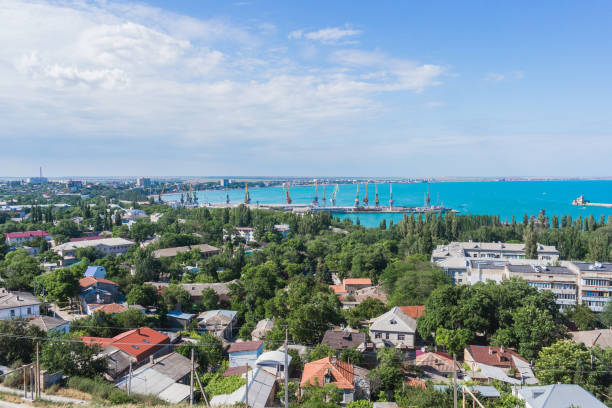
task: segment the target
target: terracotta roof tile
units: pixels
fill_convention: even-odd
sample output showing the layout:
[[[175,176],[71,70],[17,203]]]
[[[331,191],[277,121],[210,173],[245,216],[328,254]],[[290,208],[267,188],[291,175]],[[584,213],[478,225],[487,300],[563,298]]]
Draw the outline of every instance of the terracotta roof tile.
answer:
[[[79,280],[79,286],[82,288],[86,288],[95,284],[96,283],[104,283],[114,285],[118,285],[114,282],[106,279],[91,277],[84,277]]]
[[[416,306],[399,306],[400,310],[407,315],[413,318],[413,319],[417,319],[424,314],[425,310],[425,306],[423,305],[418,305]]]
[[[341,389],[354,389],[355,387],[353,383],[354,375],[354,370],[352,365],[348,363],[336,360],[335,358],[329,357],[305,364],[300,385],[301,384],[302,387],[310,385],[325,385],[325,377],[328,373],[332,377],[330,382]]]
[[[344,285],[372,285],[371,279],[367,278],[348,278],[344,279]]]
[[[475,362],[498,367],[513,367],[514,365],[512,359],[512,355],[527,363],[529,363],[514,350],[504,348],[491,346],[486,346],[470,345],[465,348],[471,355]]]
[[[344,285],[329,285],[330,289],[336,294],[342,294],[347,293]]]
[[[147,327],[142,327],[137,329],[131,330],[120,334],[112,338],[86,337],[81,338],[85,343],[92,344],[97,344],[102,347],[113,346],[135,357],[137,361],[141,361],[158,351],[163,345],[171,343],[167,335]]]

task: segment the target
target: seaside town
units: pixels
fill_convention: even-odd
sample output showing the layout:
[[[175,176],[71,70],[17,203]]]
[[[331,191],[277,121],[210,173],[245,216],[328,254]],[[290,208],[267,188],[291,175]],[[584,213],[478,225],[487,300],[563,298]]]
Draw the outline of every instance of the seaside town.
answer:
[[[497,216],[434,212],[407,213],[400,222],[366,228],[349,219],[339,220],[327,212],[281,208],[253,208],[242,202],[214,209],[196,202],[194,192],[177,202],[165,201],[150,191],[153,185],[163,189],[162,182],[141,178],[123,182],[51,181],[41,177],[0,183],[0,399],[9,401],[66,405],[112,404],[276,407],[302,405],[316,407],[448,407],[458,404],[485,407],[604,407],[610,405],[612,353],[612,265],[610,261],[612,217],[586,218],[541,213],[503,223]]]

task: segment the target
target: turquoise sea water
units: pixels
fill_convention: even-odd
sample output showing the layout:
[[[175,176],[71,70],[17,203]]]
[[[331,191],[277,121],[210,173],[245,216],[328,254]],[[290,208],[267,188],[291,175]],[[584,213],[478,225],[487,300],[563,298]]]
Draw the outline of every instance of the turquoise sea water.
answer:
[[[429,187],[432,204],[441,204],[457,210],[462,214],[482,214],[499,215],[502,220],[510,220],[513,214],[519,222],[525,213],[536,216],[543,208],[548,216],[569,214],[574,217],[594,215],[598,220],[601,215],[612,215],[612,209],[596,207],[580,207],[572,206],[572,200],[582,194],[591,202],[612,203],[612,181],[584,181],[517,181],[430,183]],[[423,183],[407,184],[393,184],[394,206],[423,206],[427,185]],[[252,204],[283,203],[284,198],[281,186],[268,188],[249,188]],[[398,221],[402,219],[403,214],[360,214],[358,215],[339,215],[340,219],[347,217],[354,220],[358,217],[362,225],[370,227],[378,225],[382,219]],[[342,206],[353,206],[356,194],[356,185],[339,185],[336,204]],[[310,203],[314,196],[314,187],[291,187],[290,194],[294,203]],[[225,203],[225,191],[221,190],[198,191],[199,203]],[[378,190],[381,205],[388,205],[389,195],[389,184],[380,184]],[[234,203],[243,202],[244,190],[229,190],[230,201]],[[368,187],[368,199],[372,206],[374,202],[375,186],[371,184]],[[328,200],[336,185],[326,185],[325,194]],[[181,199],[179,194],[166,195],[165,200]],[[365,184],[360,184],[360,200],[364,198]],[[323,187],[319,186],[319,202],[322,203]]]

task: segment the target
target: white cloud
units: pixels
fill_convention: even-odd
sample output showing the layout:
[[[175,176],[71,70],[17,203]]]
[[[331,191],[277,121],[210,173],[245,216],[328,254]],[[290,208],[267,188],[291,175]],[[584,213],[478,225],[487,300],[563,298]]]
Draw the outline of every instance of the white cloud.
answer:
[[[0,139],[25,134],[44,140],[48,135],[77,140],[149,141],[144,146],[152,150],[156,142],[163,146],[183,146],[190,149],[219,144],[264,145],[282,140],[289,145],[309,137],[340,137],[348,132],[347,124],[374,117],[385,109],[378,97],[383,92],[418,91],[437,84],[443,68],[391,57],[381,52],[340,51],[332,59],[332,64],[299,63],[286,47],[261,47],[261,26],[253,26],[252,31],[218,20],[205,21],[177,15],[152,7],[119,3],[105,3],[102,9],[97,3],[5,0],[0,18],[0,120],[3,124]],[[321,41],[340,41],[359,33],[348,28],[295,33],[294,37]]]
[[[320,42],[323,44],[354,44],[358,42],[354,40],[346,40],[347,38],[356,36],[362,34],[361,30],[354,29],[347,27],[342,28],[340,27],[330,27],[313,31],[306,32],[305,30],[297,30],[290,32],[288,38],[291,39],[306,39]]]
[[[499,82],[507,80],[520,80],[524,78],[524,71],[512,71],[505,73],[489,73],[485,75],[484,80],[491,82]]]
[[[446,105],[445,102],[441,101],[428,101],[430,102],[426,102],[425,105],[428,108],[434,108],[443,107]]]

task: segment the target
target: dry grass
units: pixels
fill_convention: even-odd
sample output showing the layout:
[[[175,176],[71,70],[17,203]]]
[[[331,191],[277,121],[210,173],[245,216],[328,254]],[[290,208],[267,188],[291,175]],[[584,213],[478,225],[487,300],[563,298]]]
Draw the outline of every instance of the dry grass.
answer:
[[[61,387],[50,393],[46,391],[44,392],[54,395],[72,398],[89,401],[93,398],[90,394],[71,388],[67,388]]]

